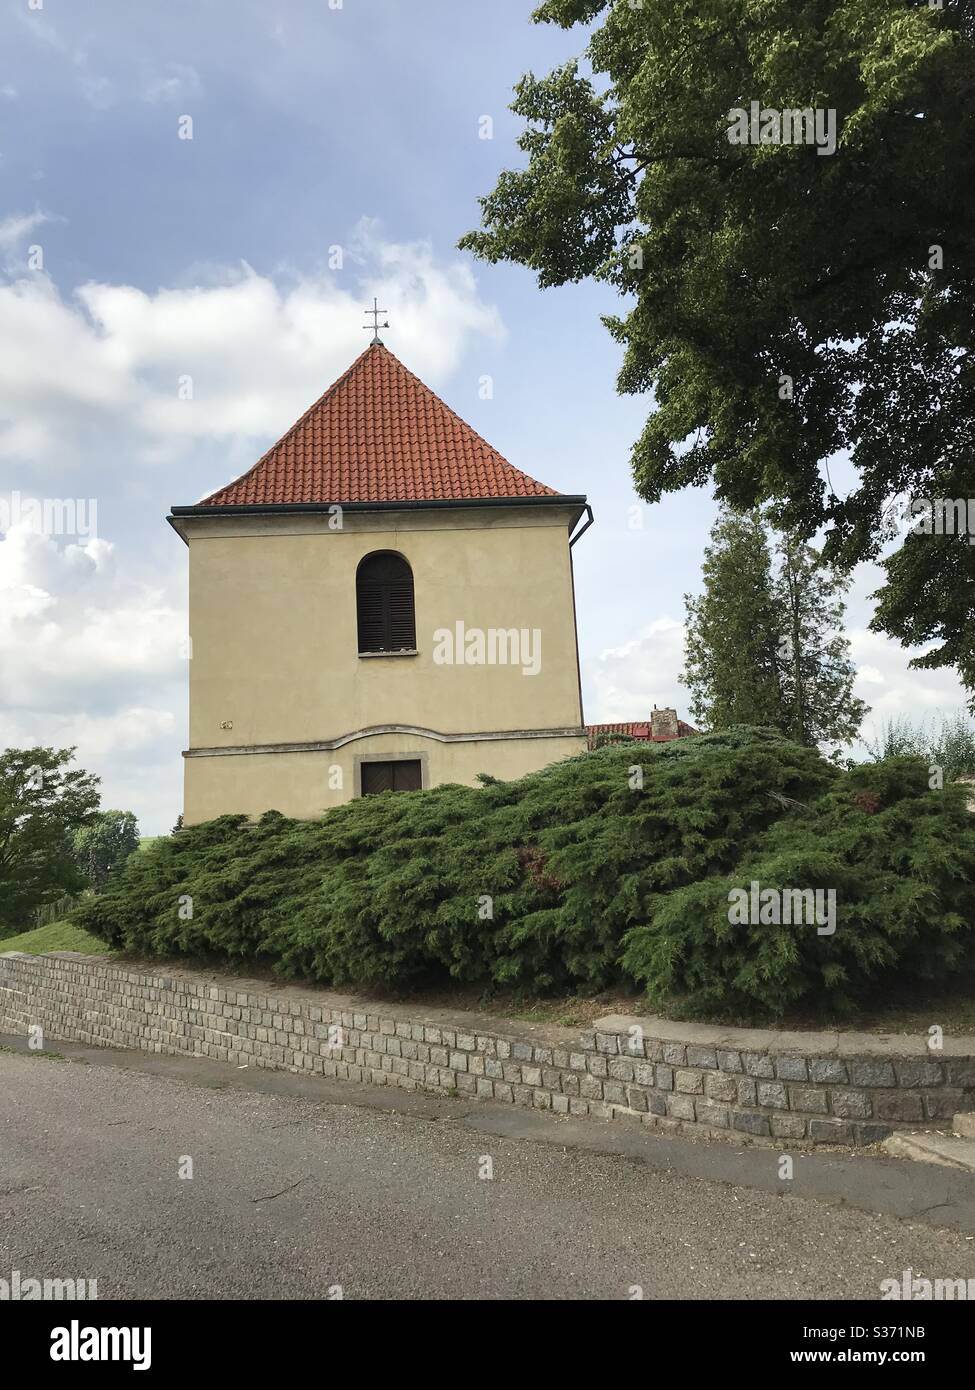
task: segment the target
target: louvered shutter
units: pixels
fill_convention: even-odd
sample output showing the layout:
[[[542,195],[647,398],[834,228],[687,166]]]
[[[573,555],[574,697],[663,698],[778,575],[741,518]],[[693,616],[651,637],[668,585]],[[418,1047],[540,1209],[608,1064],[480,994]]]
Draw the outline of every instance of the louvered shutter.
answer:
[[[404,650],[415,649],[416,643],[415,630],[413,582],[411,576],[404,580],[392,581],[387,585],[385,593],[386,605],[387,636],[390,650]]]
[[[382,587],[376,584],[360,583],[358,590],[358,648],[360,652],[377,652],[385,649],[385,609]]]
[[[379,552],[366,558],[360,563],[357,579],[358,648],[360,652],[373,652],[414,650],[416,645],[413,578],[409,565],[402,557],[391,552]]]

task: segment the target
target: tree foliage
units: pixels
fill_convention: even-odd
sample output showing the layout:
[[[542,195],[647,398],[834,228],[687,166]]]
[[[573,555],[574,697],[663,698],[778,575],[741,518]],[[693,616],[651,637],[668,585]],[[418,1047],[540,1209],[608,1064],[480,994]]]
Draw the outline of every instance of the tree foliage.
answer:
[[[776,567],[760,513],[727,513],[716,522],[703,565],[704,592],[698,597],[686,596],[687,616],[684,681],[692,692],[692,714],[713,729],[741,722],[776,727],[800,743],[837,745],[854,739],[867,707],[851,693],[855,675],[843,629],[845,579],[825,564],[812,548],[787,535],[778,539]]]
[[[7,749],[0,754],[0,930],[27,926],[33,910],[85,885],[75,858],[73,838],[76,831],[90,823],[98,807],[98,778],[80,769],[69,767],[75,750],[37,747],[25,749]]]
[[[807,538],[826,527],[826,559],[846,565],[877,555],[894,530],[889,501],[899,494],[975,497],[975,317],[972,312],[975,283],[975,8],[955,0],[934,8],[920,0],[721,0],[690,6],[682,0],[545,0],[534,18],[565,27],[592,24],[584,59],[518,82],[512,110],[524,118],[524,167],[504,172],[482,204],[483,226],[460,243],[487,261],[509,260],[534,269],[543,287],[593,277],[613,285],[630,307],[606,323],[626,351],[617,386],[624,392],[654,392],[656,406],[633,450],[633,476],[642,498],[713,481],[718,499],[741,511],[769,502],[782,530]],[[906,642],[942,640],[923,665],[954,664],[975,687],[975,551],[963,543],[936,548],[916,538],[895,557],[875,625]],[[835,110],[839,145],[831,156],[807,144],[733,144],[728,140],[729,113],[754,101],[764,108]],[[846,453],[856,482],[845,497],[834,492],[827,461]]]
[[[954,665],[969,694],[969,706],[975,710],[975,549],[972,534],[960,531],[953,534],[907,534],[903,544],[882,562],[887,578],[875,595],[878,602],[871,628],[893,635],[904,644],[928,648],[909,663],[916,668],[933,669]],[[940,471],[920,490],[926,498],[975,499],[975,462],[970,444],[967,453]]]
[[[836,746],[854,740],[869,707],[852,693],[856,671],[843,625],[848,578],[827,564],[815,550],[791,535],[779,537],[775,597],[782,616],[782,638],[779,645],[780,681],[785,718],[784,731],[799,742]]]
[[[79,869],[86,879],[90,887],[97,891],[103,888],[111,872],[117,870],[129,855],[139,848],[138,821],[132,812],[113,810],[98,811],[94,818],[75,832],[74,847]]]
[[[939,769],[945,781],[975,774],[975,724],[959,712],[933,720],[915,721],[906,716],[885,719],[876,737],[865,741],[869,754],[877,761],[895,757],[909,757],[919,760],[930,769]]]
[[[692,695],[691,712],[697,720],[714,729],[740,723],[782,728],[785,723],[778,651],[782,630],[782,615],[774,591],[770,550],[761,517],[754,512],[747,514],[727,513],[714,525],[703,563],[703,593],[699,597],[685,596],[687,615],[684,681]]]

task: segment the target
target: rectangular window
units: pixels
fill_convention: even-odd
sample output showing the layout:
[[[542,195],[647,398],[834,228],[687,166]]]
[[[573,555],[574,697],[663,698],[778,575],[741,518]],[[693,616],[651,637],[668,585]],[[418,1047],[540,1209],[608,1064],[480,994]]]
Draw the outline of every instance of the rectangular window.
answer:
[[[361,794],[366,795],[389,791],[407,791],[422,789],[421,764],[419,760],[394,760],[385,762],[365,762],[361,764]]]

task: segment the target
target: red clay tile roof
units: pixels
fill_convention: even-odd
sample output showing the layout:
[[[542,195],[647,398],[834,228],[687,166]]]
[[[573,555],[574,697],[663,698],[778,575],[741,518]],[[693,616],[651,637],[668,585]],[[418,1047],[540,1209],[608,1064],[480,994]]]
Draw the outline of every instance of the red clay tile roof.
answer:
[[[560,495],[515,468],[452,411],[381,343],[371,344],[352,365],[247,473],[196,504],[202,506],[372,502],[556,496]]]
[[[590,751],[594,748],[600,735],[609,734],[624,734],[642,741],[671,741],[675,739],[698,734],[697,730],[682,720],[678,720],[678,733],[674,735],[652,735],[649,719],[644,721],[586,725]]]

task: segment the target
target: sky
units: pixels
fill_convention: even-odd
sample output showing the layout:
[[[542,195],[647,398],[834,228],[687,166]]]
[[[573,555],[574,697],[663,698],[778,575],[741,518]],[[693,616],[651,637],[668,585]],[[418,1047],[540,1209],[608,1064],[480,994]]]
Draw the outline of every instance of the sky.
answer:
[[[689,712],[681,681],[685,592],[699,590],[702,552],[717,511],[709,491],[691,489],[648,507],[633,492],[628,456],[653,400],[615,394],[621,352],[599,320],[620,307],[609,288],[580,285],[542,291],[526,269],[478,264],[455,248],[501,169],[517,164],[520,123],[508,109],[515,81],[529,69],[539,74],[583,50],[585,35],[530,23],[533,0],[164,0],[0,0],[0,746],[77,746],[79,762],[101,777],[103,805],[135,811],[144,834],[168,832],[182,808],[182,752],[187,740],[186,548],[164,520],[171,505],[192,503],[245,470],[367,345],[363,310],[376,296],[389,313],[385,344],[518,468],[564,493],[587,493],[597,520],[574,550],[586,721],[642,719],[654,704]],[[910,651],[866,629],[881,571],[866,565],[856,572],[847,618],[859,694],[873,709],[863,729],[869,738],[887,718],[935,716],[961,708],[964,695],[953,673],[909,671]],[[48,500],[49,525],[37,527],[31,506]]]

